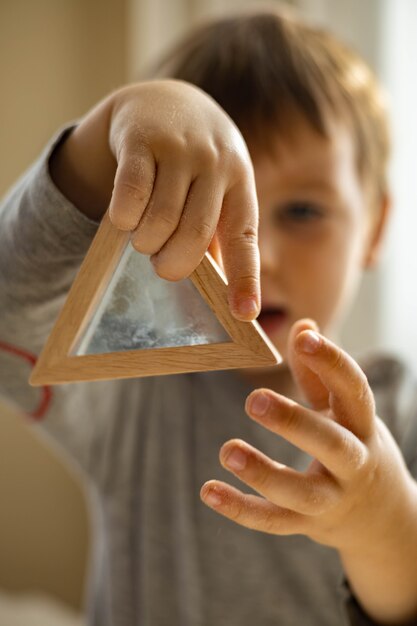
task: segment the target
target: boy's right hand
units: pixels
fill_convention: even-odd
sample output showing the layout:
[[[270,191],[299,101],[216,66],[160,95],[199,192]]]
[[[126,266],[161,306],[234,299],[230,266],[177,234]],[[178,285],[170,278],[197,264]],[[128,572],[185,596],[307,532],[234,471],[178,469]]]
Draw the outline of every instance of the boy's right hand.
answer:
[[[164,80],[131,85],[118,90],[94,108],[52,156],[50,164],[51,174],[58,187],[82,212],[92,219],[100,219],[109,206],[111,222],[119,229],[133,231],[132,243],[138,251],[150,255],[157,272],[163,278],[177,280],[188,276],[199,264],[215,235],[219,244],[224,269],[229,285],[229,302],[232,313],[239,319],[250,320],[258,315],[260,303],[259,257],[257,242],[258,211],[253,169],[246,145],[240,132],[228,116],[211,98],[198,88],[180,81]]]

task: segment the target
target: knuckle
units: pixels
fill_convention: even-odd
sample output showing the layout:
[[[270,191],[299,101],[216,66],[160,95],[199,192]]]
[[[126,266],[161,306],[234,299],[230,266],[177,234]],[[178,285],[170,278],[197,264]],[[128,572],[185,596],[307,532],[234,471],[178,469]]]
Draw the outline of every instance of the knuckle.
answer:
[[[241,291],[251,294],[257,291],[258,282],[255,275],[244,274],[239,276],[234,280],[229,282],[232,288],[237,288]]]
[[[256,226],[248,223],[242,231],[234,240],[244,246],[252,246],[257,244],[258,237],[257,230]]]
[[[213,225],[208,222],[200,221],[201,222],[196,222],[189,225],[190,233],[192,240],[197,239],[198,242],[202,241],[206,242],[211,240],[214,233],[214,229]]]
[[[233,521],[242,522],[245,517],[245,504],[243,500],[239,499],[239,500],[229,503],[228,511],[228,515]]]
[[[197,158],[199,163],[206,167],[210,167],[219,163],[220,159],[220,152],[216,146],[211,143],[207,142],[203,142],[196,148]]]
[[[220,139],[215,142],[215,146],[214,146],[217,156],[217,158],[221,160],[222,166],[223,167],[228,170],[236,170],[237,166],[237,162],[240,161],[239,155],[237,150],[226,141]]]
[[[366,407],[372,410],[375,408],[375,403],[373,394],[370,388],[368,380],[365,374],[360,370],[359,384],[357,392],[357,397],[359,402],[363,403]]]
[[[294,432],[298,431],[300,422],[300,417],[298,409],[295,403],[289,406],[282,414],[282,421],[284,425],[287,432]]]
[[[236,180],[244,180],[248,177],[248,173],[252,175],[252,167],[250,159],[243,157],[241,153],[237,151],[229,152],[229,158],[231,165],[232,170],[235,176]]]
[[[175,217],[166,212],[161,211],[156,207],[151,207],[145,214],[140,223],[139,229],[149,225],[154,231],[154,232],[159,234],[162,230],[163,233],[172,233],[176,228],[178,224]]]
[[[134,148],[139,144],[145,143],[147,133],[142,124],[139,123],[139,119],[137,116],[137,109],[135,105],[122,100],[116,108],[116,122],[115,127],[119,133],[119,140],[120,146],[123,150],[134,152]]]
[[[227,249],[230,254],[231,258],[237,258],[238,255],[244,254],[248,260],[250,260],[254,268],[258,269],[259,265],[258,256],[258,249],[257,245],[258,239],[256,227],[248,226],[240,233],[231,237],[225,242]],[[246,276],[250,278],[254,278],[251,274],[247,275],[243,274],[242,276]]]
[[[177,156],[182,154],[186,152],[188,148],[188,140],[184,135],[172,133],[163,134],[154,139],[158,151],[171,155]]]
[[[351,434],[348,430],[342,430],[342,432],[336,436],[327,439],[324,443],[327,452],[333,454],[339,458],[349,458],[350,452],[352,447]]]
[[[342,353],[338,350],[336,350],[333,355],[330,364],[330,371],[335,371],[339,370],[343,367],[344,361],[344,359]]]
[[[124,196],[126,196],[141,205],[147,201],[148,195],[148,191],[145,191],[139,184],[135,183],[132,179],[122,178],[117,181],[118,190],[122,192]]]
[[[355,446],[351,446],[349,457],[349,467],[352,473],[357,475],[361,475],[365,471],[369,470],[369,452],[365,445],[358,441]]]
[[[280,525],[280,518],[272,508],[263,512],[262,528],[266,533],[273,534],[279,534],[282,523],[282,521]]]
[[[304,501],[305,509],[309,514],[318,515],[322,514],[327,510],[329,506],[328,497],[324,490],[322,486],[316,484],[316,482],[312,481],[309,486],[305,493],[304,497]]]
[[[271,468],[266,464],[259,459],[254,459],[252,463],[252,472],[253,480],[256,484],[259,489],[263,490],[267,490],[270,484],[271,478]]]
[[[246,144],[240,132],[236,128],[232,135],[224,134],[216,138],[215,143],[218,152],[221,157],[222,162],[239,177],[243,177],[247,175],[249,166],[251,168],[251,161]]]

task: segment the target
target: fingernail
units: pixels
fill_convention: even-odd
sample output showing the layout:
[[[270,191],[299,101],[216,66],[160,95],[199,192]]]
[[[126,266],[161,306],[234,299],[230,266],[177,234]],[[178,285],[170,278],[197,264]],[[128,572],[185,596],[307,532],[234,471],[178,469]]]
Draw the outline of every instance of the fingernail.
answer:
[[[247,463],[247,456],[243,451],[238,448],[234,448],[225,459],[225,463],[227,467],[231,468],[231,469],[239,471],[244,469]]]
[[[237,311],[241,316],[249,318],[255,318],[258,313],[258,306],[256,300],[252,298],[249,298],[238,301]]]
[[[202,494],[203,501],[210,506],[214,507],[219,506],[222,502],[222,500],[220,496],[213,490],[208,490],[206,493]]]
[[[262,393],[258,393],[249,398],[249,412],[257,416],[262,416],[267,412],[270,402],[269,398],[266,394]]]
[[[321,339],[317,333],[313,331],[309,330],[304,332],[300,338],[300,347],[303,352],[312,354],[316,352],[319,347],[321,343]]]

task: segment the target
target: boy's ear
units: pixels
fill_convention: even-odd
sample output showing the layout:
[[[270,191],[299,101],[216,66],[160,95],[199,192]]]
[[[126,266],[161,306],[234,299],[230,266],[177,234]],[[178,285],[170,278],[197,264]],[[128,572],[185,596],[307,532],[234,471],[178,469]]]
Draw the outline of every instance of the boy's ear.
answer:
[[[364,269],[371,269],[376,266],[380,258],[381,250],[388,224],[391,211],[392,201],[390,194],[387,192],[383,194],[378,206],[374,208],[375,214],[371,222],[369,238],[364,258],[363,265]]]

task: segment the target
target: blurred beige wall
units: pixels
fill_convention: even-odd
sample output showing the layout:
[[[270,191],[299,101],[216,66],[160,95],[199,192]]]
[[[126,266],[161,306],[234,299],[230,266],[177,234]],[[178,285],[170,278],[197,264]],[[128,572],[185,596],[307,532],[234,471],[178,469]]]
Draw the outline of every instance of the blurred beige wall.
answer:
[[[0,0],[0,71],[1,81],[0,118],[0,196],[39,153],[44,144],[60,125],[81,115],[99,99],[126,80],[126,0]],[[12,591],[46,591],[77,608],[82,607],[84,574],[88,548],[88,518],[83,492],[77,478],[48,447],[38,440],[26,420],[0,402],[0,587]]]
[[[261,8],[294,5],[295,0],[129,0],[129,10],[131,18],[128,23],[129,61],[129,76],[133,81],[145,69],[157,59],[160,53],[165,51],[189,29],[204,20],[255,7]]]
[[[0,0],[0,69],[2,97],[0,101],[0,143],[1,157],[0,180],[0,195],[38,154],[45,142],[60,125],[83,114],[100,98],[126,80],[126,0],[37,0],[33,2],[26,0]]]

